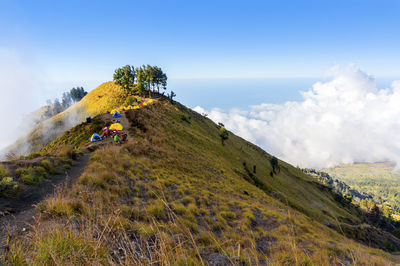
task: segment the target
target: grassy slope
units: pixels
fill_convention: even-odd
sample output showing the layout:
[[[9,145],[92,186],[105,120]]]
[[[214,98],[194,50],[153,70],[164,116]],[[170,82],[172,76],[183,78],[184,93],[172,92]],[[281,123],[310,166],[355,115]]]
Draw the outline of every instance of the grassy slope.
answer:
[[[114,82],[106,82],[99,86],[88,94],[79,102],[73,105],[66,110],[56,115],[51,118],[37,124],[30,132],[27,136],[20,139],[14,144],[10,148],[9,150],[17,155],[25,155],[30,152],[37,152],[43,148],[46,145],[61,135],[66,131],[84,121],[87,116],[96,116],[108,112],[113,108],[123,103],[124,99],[124,93],[120,86],[114,84]]]
[[[270,155],[255,146],[232,134],[222,147],[216,125],[210,120],[182,106],[178,108],[167,103],[160,103],[126,114],[132,123],[131,134],[133,138],[126,145],[102,147],[93,154],[86,170],[72,189],[61,191],[40,205],[42,215],[29,236],[14,243],[11,249],[14,261],[25,258],[37,263],[64,263],[115,262],[130,264],[157,262],[163,264],[172,263],[195,264],[216,262],[253,264],[257,262],[286,263],[345,263],[349,262],[385,264],[395,259],[382,251],[366,247],[351,240],[324,225],[339,228],[349,228],[349,223],[360,224],[358,210],[334,201],[334,195],[297,169],[280,161],[281,171],[277,176],[270,177],[271,166],[269,162]],[[243,161],[251,168],[257,166],[256,178],[262,181],[263,191],[246,180],[250,179],[243,166]],[[182,120],[182,115],[191,117],[190,123]],[[58,139],[62,144],[63,136]]]
[[[329,169],[323,170],[327,172],[333,177],[342,180],[359,191],[363,191],[374,195],[374,200],[379,203],[384,203],[395,207],[396,212],[400,214],[400,201],[398,197],[400,192],[400,172],[394,170],[394,164],[389,162],[383,163],[361,163],[349,165],[344,165]]]

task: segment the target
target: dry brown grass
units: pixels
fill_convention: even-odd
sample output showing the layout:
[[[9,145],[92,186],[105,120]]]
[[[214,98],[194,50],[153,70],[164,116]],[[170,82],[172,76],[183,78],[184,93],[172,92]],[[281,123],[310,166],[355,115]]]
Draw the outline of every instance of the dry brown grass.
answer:
[[[325,265],[332,264],[385,265],[396,259],[383,251],[365,247],[322,225],[317,218],[309,216],[314,210],[305,214],[291,207],[294,192],[284,186],[296,184],[311,189],[313,199],[324,196],[298,176],[294,177],[285,168],[267,185],[277,193],[278,182],[286,200],[280,201],[253,185],[236,172],[243,170],[243,157],[252,164],[257,164],[257,174],[266,177],[271,170],[269,164],[262,164],[263,160],[268,161],[261,153],[232,134],[223,147],[219,141],[218,130],[211,122],[191,113],[190,125],[181,119],[182,111],[171,105],[161,103],[127,115],[135,125],[130,129],[132,137],[124,146],[105,146],[94,152],[79,180],[70,188],[61,188],[38,207],[40,213],[29,234],[13,240],[7,258],[8,263],[22,261],[31,264],[86,264],[90,261],[95,264],[150,265],[198,265],[216,263],[240,265]],[[325,204],[335,204],[325,198]]]

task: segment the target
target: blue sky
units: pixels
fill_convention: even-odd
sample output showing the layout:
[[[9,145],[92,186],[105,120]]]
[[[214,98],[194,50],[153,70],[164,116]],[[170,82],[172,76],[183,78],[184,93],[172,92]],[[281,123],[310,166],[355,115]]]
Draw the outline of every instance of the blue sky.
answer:
[[[128,1],[34,1],[0,0],[0,113],[7,114],[13,109],[13,116],[3,115],[0,121],[15,129],[25,115],[74,86],[82,86],[89,91],[103,82],[111,80],[114,69],[127,64],[138,66],[144,64],[159,65],[169,76],[169,88],[177,93],[177,100],[190,107],[200,106],[218,121],[224,121],[230,130],[293,163],[301,165],[325,166],[343,162],[385,160],[389,158],[400,163],[400,148],[392,140],[398,136],[397,118],[400,114],[398,99],[400,81],[384,92],[379,89],[391,87],[392,80],[400,79],[400,15],[400,1],[323,0],[307,1]],[[368,120],[377,115],[382,117],[382,132],[374,132],[376,125]],[[374,147],[376,157],[365,157],[364,147]],[[358,121],[349,121],[348,117],[354,117],[352,107],[359,107]],[[348,103],[337,100],[346,95],[352,95],[352,101]],[[307,117],[316,122],[302,128],[303,120]],[[372,132],[366,144],[358,141],[368,132]],[[275,147],[273,143],[288,143],[288,147]],[[338,146],[343,139],[350,139],[350,143]],[[299,128],[320,130],[297,132]],[[369,75],[376,77],[376,85]],[[379,100],[369,103],[371,97]],[[325,73],[333,67],[331,75]],[[323,106],[321,110],[312,106]],[[337,147],[347,147],[343,151]],[[8,137],[1,138],[10,142]]]
[[[83,80],[110,80],[114,68],[127,63],[135,65],[146,63],[161,65],[171,78],[206,78],[321,77],[325,69],[335,64],[353,63],[377,76],[388,77],[398,76],[400,69],[400,54],[398,50],[400,42],[400,20],[398,13],[400,2],[396,1],[243,1],[12,1],[2,0],[0,11],[0,47],[13,48],[33,62],[49,76],[57,81]]]

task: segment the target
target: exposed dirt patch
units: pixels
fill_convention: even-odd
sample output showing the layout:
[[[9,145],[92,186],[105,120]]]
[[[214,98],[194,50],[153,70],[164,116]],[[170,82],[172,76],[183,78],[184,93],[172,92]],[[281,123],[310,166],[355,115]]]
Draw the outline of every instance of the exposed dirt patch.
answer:
[[[253,212],[255,219],[254,221],[253,219],[251,224],[253,228],[260,227],[265,231],[269,231],[274,229],[278,227],[281,224],[276,217],[268,216],[263,215],[260,210],[257,209],[253,211]]]
[[[269,255],[272,247],[277,241],[278,240],[274,237],[272,237],[264,236],[257,239],[256,240],[256,250],[266,255]]]
[[[205,264],[211,266],[221,266],[232,265],[232,263],[227,256],[217,253],[210,253],[208,254],[201,254]]]

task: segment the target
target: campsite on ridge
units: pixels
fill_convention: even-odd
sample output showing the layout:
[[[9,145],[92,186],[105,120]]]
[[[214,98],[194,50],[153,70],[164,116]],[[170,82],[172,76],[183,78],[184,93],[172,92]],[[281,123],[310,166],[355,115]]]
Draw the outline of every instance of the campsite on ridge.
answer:
[[[0,172],[1,243],[2,261],[7,264],[110,264],[136,265],[161,264],[225,265],[234,264],[249,265],[270,263],[275,264],[347,264],[390,264],[399,262],[395,252],[400,251],[400,240],[397,233],[398,223],[375,212],[367,213],[317,179],[267,153],[257,146],[235,135],[223,123],[219,124],[173,100],[174,93],[163,94],[149,82],[141,90],[136,90],[137,82],[133,77],[127,85],[128,90],[115,82],[107,82],[90,92],[81,100],[50,120],[56,122],[73,112],[80,111],[81,122],[45,141],[40,136],[41,124],[32,131],[36,137],[28,137],[34,144],[34,152],[1,163]],[[136,68],[131,67],[129,74]]]
[[[399,49],[400,1],[391,0],[383,1],[209,1],[38,1],[15,0],[3,1],[0,12],[0,266],[111,265],[170,266],[347,265],[400,265],[400,56]]]

